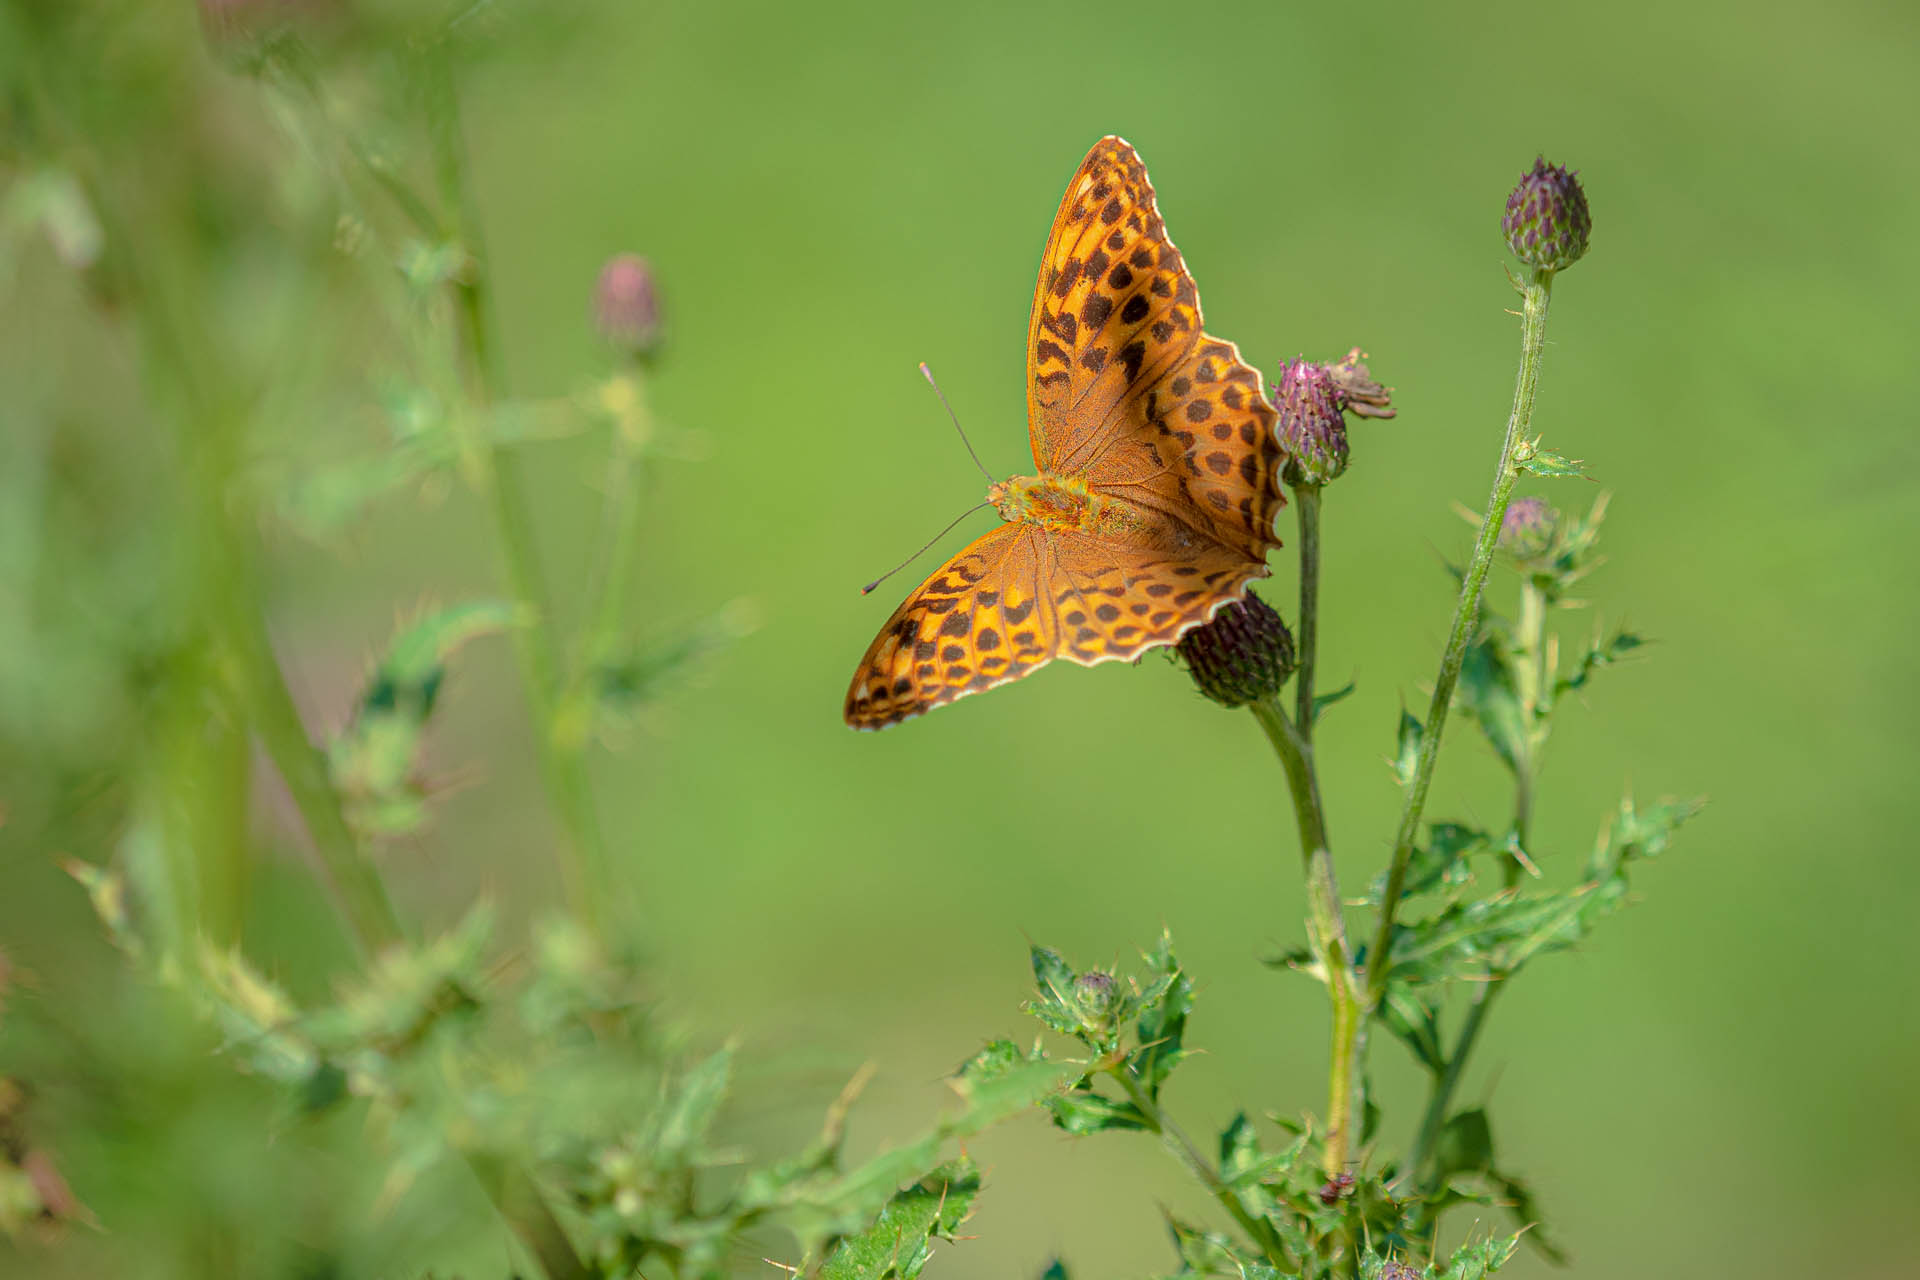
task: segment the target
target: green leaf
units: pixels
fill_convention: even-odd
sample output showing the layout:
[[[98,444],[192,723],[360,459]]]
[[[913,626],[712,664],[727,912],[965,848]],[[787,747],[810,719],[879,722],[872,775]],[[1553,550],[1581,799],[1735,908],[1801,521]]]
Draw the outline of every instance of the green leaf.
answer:
[[[1552,1237],[1545,1226],[1542,1215],[1530,1186],[1517,1177],[1491,1168],[1487,1174],[1494,1182],[1514,1219],[1519,1223],[1526,1240],[1549,1261],[1564,1266],[1570,1259]]]
[[[1232,1241],[1220,1233],[1203,1231],[1168,1214],[1167,1223],[1183,1266],[1182,1275],[1211,1276],[1238,1276],[1242,1274],[1242,1265]]]
[[[1395,1037],[1408,1047],[1418,1061],[1430,1071],[1438,1074],[1445,1071],[1447,1064],[1446,1054],[1440,1039],[1437,1004],[1399,979],[1397,975],[1389,978],[1378,1014],[1382,1022]]]
[[[1418,757],[1424,738],[1424,727],[1420,720],[1403,707],[1400,713],[1396,753],[1391,763],[1398,784],[1403,788],[1411,784],[1416,774]]]
[[[1492,1274],[1511,1258],[1517,1246],[1518,1234],[1470,1243],[1462,1246],[1451,1255],[1442,1270],[1443,1280],[1478,1280]]]
[[[655,1148],[664,1160],[685,1164],[704,1155],[704,1139],[722,1103],[731,1080],[733,1050],[730,1046],[713,1054],[687,1071],[678,1079],[658,1124]]]
[[[1465,653],[1456,695],[1464,706],[1473,713],[1484,735],[1510,771],[1516,771],[1525,749],[1526,718],[1517,693],[1503,635],[1495,628],[1485,627]]]
[[[1534,449],[1531,454],[1518,462],[1520,470],[1545,478],[1584,477],[1587,473],[1583,463],[1548,450]]]
[[[1010,1041],[997,1040],[991,1042],[959,1069],[952,1086],[967,1106],[959,1116],[947,1118],[940,1130],[943,1137],[966,1137],[1047,1100],[1083,1078],[1083,1064],[1050,1062],[1038,1048],[1026,1054]]]
[[[1558,679],[1555,684],[1555,695],[1584,689],[1591,678],[1598,670],[1620,664],[1629,655],[1647,644],[1641,637],[1623,630],[1604,640],[1596,639],[1569,674]]]
[[[1436,1179],[1443,1181],[1459,1173],[1483,1173],[1491,1167],[1494,1159],[1492,1138],[1489,1120],[1484,1108],[1473,1108],[1455,1114],[1446,1121],[1434,1143],[1432,1157]]]
[[[1325,709],[1345,699],[1355,692],[1358,683],[1350,681],[1343,686],[1330,692],[1318,695],[1314,698],[1313,711],[1316,722]]]
[[[1667,851],[1677,828],[1703,810],[1706,802],[1704,797],[1664,801],[1643,812],[1636,809],[1631,797],[1627,797],[1602,833],[1587,867],[1589,877],[1596,879],[1619,874],[1627,864],[1637,859],[1654,857]]]
[[[1062,1260],[1056,1257],[1040,1275],[1039,1280],[1070,1280],[1069,1274]]]
[[[450,656],[468,641],[525,623],[517,607],[501,601],[478,601],[429,612],[399,632],[369,676],[350,725],[329,745],[329,770],[355,828],[367,834],[392,835],[412,830],[425,820],[424,793],[414,776],[424,733],[435,710]]]
[[[657,701],[690,676],[706,661],[753,632],[757,626],[757,610],[747,600],[736,600],[676,634],[642,647],[638,643],[595,663],[593,676],[598,709],[618,724],[642,707]]]
[[[1154,950],[1144,956],[1155,979],[1146,989],[1154,994],[1140,1011],[1136,1026],[1140,1047],[1132,1056],[1129,1065],[1151,1098],[1157,1098],[1162,1081],[1187,1056],[1182,1044],[1186,1018],[1192,1007],[1192,982],[1179,968],[1169,935],[1163,932]]]
[[[931,1256],[930,1242],[936,1238],[952,1240],[955,1229],[969,1216],[980,1190],[979,1170],[969,1158],[963,1156],[939,1167],[893,1197],[868,1229],[842,1240],[827,1258],[820,1273],[822,1280],[916,1280]]]
[[[1140,1130],[1148,1128],[1147,1120],[1131,1102],[1111,1099],[1094,1091],[1090,1083],[1084,1082],[1065,1093],[1048,1097],[1043,1104],[1057,1127],[1076,1136],[1085,1136],[1109,1130]]]
[[[1082,1029],[1081,1011],[1072,997],[1077,976],[1072,968],[1057,951],[1035,944],[1030,947],[1030,961],[1035,979],[1036,997],[1023,1006],[1024,1010],[1054,1031],[1069,1035],[1077,1035]]]

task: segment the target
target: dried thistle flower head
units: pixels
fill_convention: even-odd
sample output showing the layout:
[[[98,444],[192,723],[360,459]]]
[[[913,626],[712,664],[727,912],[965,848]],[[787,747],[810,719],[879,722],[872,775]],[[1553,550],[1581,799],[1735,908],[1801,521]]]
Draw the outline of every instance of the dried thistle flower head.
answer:
[[[1359,417],[1376,418],[1392,418],[1396,412],[1390,404],[1390,389],[1373,381],[1365,361],[1367,353],[1354,346],[1341,361],[1329,366],[1328,372],[1338,391],[1343,409]]]
[[[625,252],[612,258],[602,268],[595,293],[595,311],[597,327],[602,337],[617,349],[629,355],[642,356],[649,354],[658,346],[661,330],[660,309],[653,272],[646,258]]]
[[[1275,696],[1295,669],[1292,637],[1280,615],[1249,589],[1243,603],[1228,603],[1208,624],[1188,633],[1176,646],[1200,691],[1212,700],[1232,708]]]
[[[1524,174],[1508,198],[1501,228],[1511,250],[1526,265],[1539,269],[1561,271],[1578,260],[1587,252],[1591,223],[1587,199],[1574,171],[1549,165],[1540,157],[1531,171]]]

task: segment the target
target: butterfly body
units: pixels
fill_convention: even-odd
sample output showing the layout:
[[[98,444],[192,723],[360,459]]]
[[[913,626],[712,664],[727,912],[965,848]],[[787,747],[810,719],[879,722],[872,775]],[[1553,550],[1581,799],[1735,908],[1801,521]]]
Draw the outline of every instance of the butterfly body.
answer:
[[[1203,624],[1269,569],[1283,458],[1258,375],[1231,344],[1203,332],[1197,289],[1164,229],[1144,168],[1128,143],[1110,136],[1095,145],[1068,187],[1043,256],[1028,335],[1028,425],[1038,472],[995,483],[987,494],[1004,522],[950,559],[902,604],[871,645],[849,689],[844,715],[853,727],[880,729],[962,696],[1011,681],[1058,657],[1084,665],[1134,658]]]

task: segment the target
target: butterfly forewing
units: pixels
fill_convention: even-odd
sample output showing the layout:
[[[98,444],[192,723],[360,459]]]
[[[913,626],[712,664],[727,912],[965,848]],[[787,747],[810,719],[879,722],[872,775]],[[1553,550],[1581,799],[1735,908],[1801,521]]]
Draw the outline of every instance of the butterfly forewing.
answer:
[[[1167,233],[1146,170],[1129,143],[1111,136],[1094,145],[1067,189],[1043,256],[1030,322],[1028,357],[1030,434],[1037,464],[1044,471],[1086,477],[1095,487],[1146,506],[1259,559],[1276,543],[1272,526],[1283,502],[1276,474],[1281,455],[1273,437],[1274,413],[1262,394],[1260,379],[1232,344],[1205,334],[1197,287]]]

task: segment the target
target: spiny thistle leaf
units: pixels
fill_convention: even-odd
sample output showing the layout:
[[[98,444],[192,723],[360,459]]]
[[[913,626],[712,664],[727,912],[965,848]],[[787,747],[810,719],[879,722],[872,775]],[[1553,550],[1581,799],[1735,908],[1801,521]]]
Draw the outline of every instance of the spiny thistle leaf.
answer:
[[[1457,697],[1473,715],[1495,752],[1510,771],[1516,770],[1525,748],[1526,721],[1515,684],[1503,628],[1490,626],[1484,627],[1467,650],[1460,673]]]
[[[1401,711],[1397,735],[1397,749],[1391,764],[1397,782],[1403,788],[1411,784],[1416,772],[1418,756],[1424,737],[1424,727],[1420,720],[1403,707]]]
[[[971,1160],[964,1156],[936,1168],[911,1186],[897,1193],[887,1204],[871,1227],[838,1243],[820,1271],[821,1280],[916,1280],[931,1256],[931,1241],[936,1238],[952,1240],[955,1229],[969,1216],[980,1190],[980,1174]]]
[[[1646,642],[1636,634],[1622,630],[1603,640],[1597,638],[1582,656],[1575,668],[1567,675],[1556,680],[1555,695],[1582,690],[1597,670],[1619,664],[1630,654],[1644,646]]]

